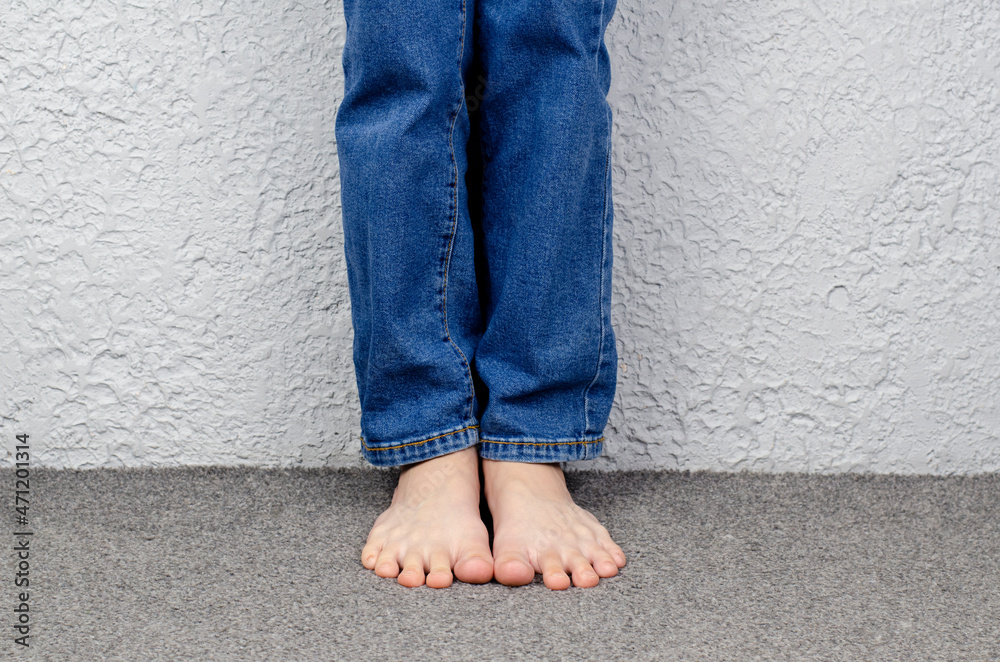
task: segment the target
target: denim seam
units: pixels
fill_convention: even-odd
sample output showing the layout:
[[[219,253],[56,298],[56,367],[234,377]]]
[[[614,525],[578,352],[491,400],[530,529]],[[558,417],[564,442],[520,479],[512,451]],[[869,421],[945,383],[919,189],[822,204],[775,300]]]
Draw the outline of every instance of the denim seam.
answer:
[[[454,129],[458,116],[465,102],[464,79],[462,75],[462,62],[464,54],[464,46],[466,22],[466,1],[462,0],[461,6],[462,14],[462,28],[458,53],[458,61],[460,88],[460,102],[452,117],[449,135],[449,148],[454,171],[453,222],[445,257],[444,280],[442,291],[442,307],[445,333],[448,340],[458,353],[469,376],[470,395],[469,400],[469,416],[474,418],[475,400],[475,392],[471,369],[467,358],[452,338],[448,327],[447,314],[447,295],[448,273],[459,214],[458,196],[459,176],[455,155],[453,139]]]
[[[599,35],[598,47],[595,52],[595,69],[598,67],[598,63],[600,50],[600,42],[603,38],[604,20],[604,14],[605,4],[606,0],[601,0],[601,6],[600,21],[598,25],[598,37]]]
[[[606,437],[602,437],[592,440],[567,441],[563,442],[527,442],[505,441],[494,440],[480,437],[480,441],[483,442],[498,444],[517,445],[548,446],[574,445],[581,444],[589,444],[598,443],[604,441]]]
[[[364,437],[361,438],[362,444],[367,451],[383,451],[424,444],[436,439],[465,431],[471,429],[480,427],[477,425],[471,425],[460,429],[438,435],[422,440],[386,447],[369,447],[365,442]]]
[[[608,121],[608,136],[607,140],[605,170],[603,181],[604,187],[601,224],[601,260],[599,272],[599,294],[598,307],[600,327],[597,365],[593,379],[584,391],[584,409],[585,431],[589,431],[590,427],[589,418],[589,392],[597,381],[600,375],[603,359],[603,347],[605,340],[604,300],[604,291],[607,231],[608,196],[611,150],[611,127],[610,106],[607,106],[606,113]],[[597,58],[603,38],[604,10],[604,0],[602,0],[600,22],[598,26],[598,45],[595,57],[595,73],[599,75],[599,71],[597,67]]]

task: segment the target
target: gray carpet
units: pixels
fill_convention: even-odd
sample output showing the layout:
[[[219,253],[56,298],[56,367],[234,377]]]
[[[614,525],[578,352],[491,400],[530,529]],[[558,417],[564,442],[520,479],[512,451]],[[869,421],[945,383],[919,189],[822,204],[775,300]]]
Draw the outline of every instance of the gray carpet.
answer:
[[[365,570],[357,559],[369,526],[391,497],[393,472],[195,468],[159,470],[37,471],[33,472],[32,646],[26,653],[10,643],[13,561],[3,562],[3,659],[88,660],[1000,660],[1000,475],[944,478],[861,475],[844,476],[683,473],[570,473],[570,487],[578,501],[601,519],[629,556],[628,567],[595,588],[551,592],[539,582],[521,588],[456,583],[448,590],[407,589]],[[13,472],[0,470],[5,504],[12,501]]]

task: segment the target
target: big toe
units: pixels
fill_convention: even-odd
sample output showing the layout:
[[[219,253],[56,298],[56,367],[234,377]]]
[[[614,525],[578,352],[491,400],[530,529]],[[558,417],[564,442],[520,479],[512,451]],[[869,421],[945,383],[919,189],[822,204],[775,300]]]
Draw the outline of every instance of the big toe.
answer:
[[[510,586],[521,586],[529,583],[534,580],[535,573],[532,567],[523,559],[516,557],[507,557],[502,560],[497,560],[493,570],[495,578],[502,584]]]
[[[488,582],[493,578],[493,565],[492,560],[479,555],[469,555],[459,560],[454,567],[454,574],[456,578],[463,582],[468,583],[480,584]]]

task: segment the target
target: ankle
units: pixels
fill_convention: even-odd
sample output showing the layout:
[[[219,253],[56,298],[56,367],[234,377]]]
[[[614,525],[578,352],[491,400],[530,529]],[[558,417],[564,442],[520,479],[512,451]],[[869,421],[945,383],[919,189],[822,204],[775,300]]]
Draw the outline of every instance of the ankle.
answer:
[[[522,491],[539,496],[549,493],[553,496],[564,496],[562,492],[567,492],[564,474],[559,463],[534,463],[490,460],[483,459],[484,490],[488,499],[505,492]]]
[[[475,490],[478,495],[479,479],[478,456],[475,447],[469,448],[408,465],[400,471],[396,492],[417,490],[426,496],[431,492],[440,489],[449,489],[459,486],[466,486]]]

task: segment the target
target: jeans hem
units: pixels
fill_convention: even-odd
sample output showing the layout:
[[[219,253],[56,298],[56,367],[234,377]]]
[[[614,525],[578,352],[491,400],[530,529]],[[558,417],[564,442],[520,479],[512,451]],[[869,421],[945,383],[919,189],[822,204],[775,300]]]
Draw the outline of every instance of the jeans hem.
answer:
[[[480,438],[479,454],[481,458],[494,460],[542,463],[572,461],[593,459],[602,454],[605,437],[586,439],[497,438],[492,439]]]
[[[374,466],[385,467],[399,466],[429,459],[474,446],[479,443],[478,424],[467,425],[456,428],[452,428],[416,438],[384,442],[374,442],[361,439],[361,452],[364,459]]]

